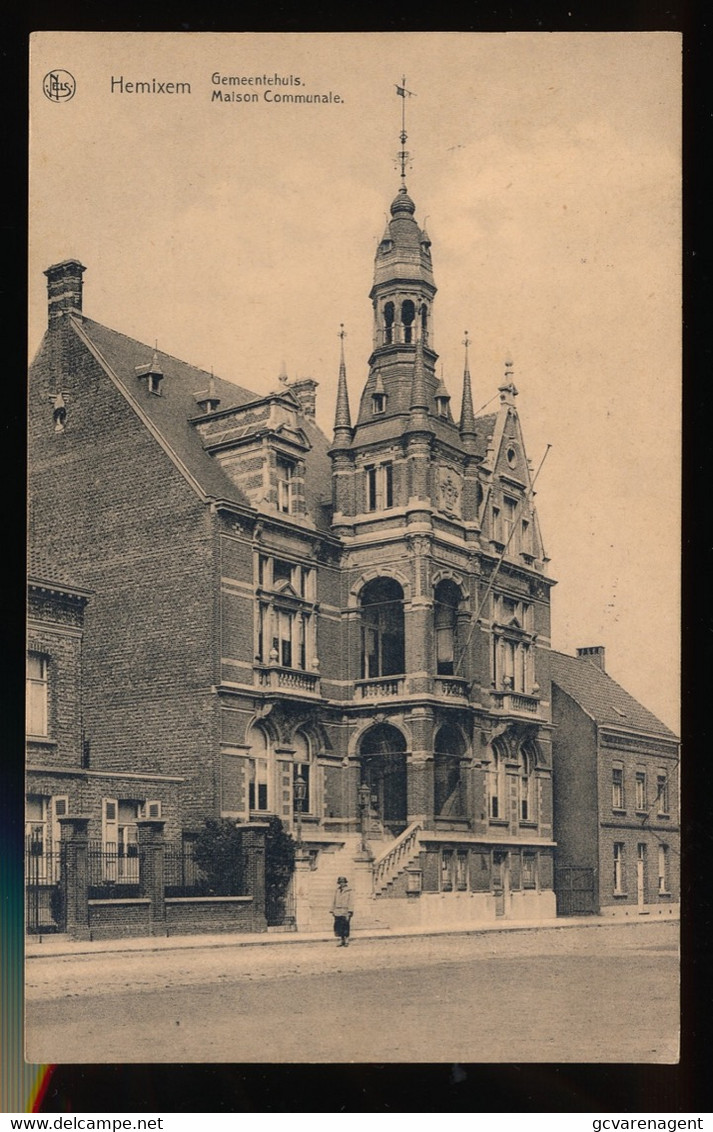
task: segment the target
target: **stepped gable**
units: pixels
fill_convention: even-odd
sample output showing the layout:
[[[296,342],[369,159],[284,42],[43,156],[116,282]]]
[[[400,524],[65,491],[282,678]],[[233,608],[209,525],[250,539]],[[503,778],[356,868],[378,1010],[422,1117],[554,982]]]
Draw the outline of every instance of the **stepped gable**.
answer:
[[[597,665],[590,660],[570,656],[553,650],[550,654],[552,682],[568,695],[598,724],[656,733],[677,742],[677,736],[652,713],[635,699]]]
[[[86,339],[94,347],[126,393],[134,400],[209,497],[234,503],[247,508],[251,506],[246,497],[204,448],[202,440],[190,420],[201,415],[202,411],[196,400],[196,394],[207,389],[212,381],[215,394],[220,400],[220,412],[260,400],[265,395],[220,378],[83,316],[81,321],[71,319],[80,338]],[[324,508],[329,489],[330,466],[327,439],[311,419],[304,417],[300,422],[312,446],[306,458],[305,494],[309,513],[320,529],[330,530]],[[144,396],[137,380],[137,370],[153,357],[163,375],[161,396]]]

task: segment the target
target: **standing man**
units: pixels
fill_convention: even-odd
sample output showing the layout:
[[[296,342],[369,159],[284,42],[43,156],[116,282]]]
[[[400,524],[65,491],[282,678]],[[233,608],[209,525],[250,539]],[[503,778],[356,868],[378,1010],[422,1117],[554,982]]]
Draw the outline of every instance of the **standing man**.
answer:
[[[339,946],[348,946],[348,940],[350,932],[350,923],[353,912],[353,893],[345,876],[339,876],[332,906],[332,914],[334,918],[334,933],[340,940]]]

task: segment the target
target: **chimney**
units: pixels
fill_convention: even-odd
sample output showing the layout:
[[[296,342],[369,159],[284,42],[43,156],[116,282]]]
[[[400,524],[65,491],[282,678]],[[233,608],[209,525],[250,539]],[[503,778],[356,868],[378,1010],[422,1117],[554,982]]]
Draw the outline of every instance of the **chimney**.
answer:
[[[290,383],[288,387],[300,404],[302,413],[307,417],[313,419],[315,418],[316,404],[316,391],[318,384],[314,379],[308,378],[303,378]]]
[[[577,648],[577,657],[581,659],[589,660],[604,672],[606,671],[605,666],[605,646],[592,646],[590,647]]]
[[[86,268],[77,259],[72,259],[50,266],[44,273],[48,280],[48,322],[51,326],[54,321],[62,317],[66,312],[71,310],[81,313],[82,307],[82,277]]]

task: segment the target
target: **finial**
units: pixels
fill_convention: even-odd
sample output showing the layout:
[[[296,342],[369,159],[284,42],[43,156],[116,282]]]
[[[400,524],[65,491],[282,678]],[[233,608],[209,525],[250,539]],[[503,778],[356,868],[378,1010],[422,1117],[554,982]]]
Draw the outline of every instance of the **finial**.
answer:
[[[413,96],[414,93],[406,89],[406,79],[403,75],[401,85],[395,83],[397,93],[402,99],[402,116],[400,137],[401,149],[398,153],[397,158],[401,169],[400,176],[402,181],[402,185],[405,189],[405,174],[406,166],[411,156],[405,148],[407,137],[405,122],[405,112],[406,96]]]
[[[513,362],[510,360],[506,360],[504,378],[502,383],[499,387],[500,400],[501,404],[514,405],[514,398],[519,394],[514,382],[513,371]]]

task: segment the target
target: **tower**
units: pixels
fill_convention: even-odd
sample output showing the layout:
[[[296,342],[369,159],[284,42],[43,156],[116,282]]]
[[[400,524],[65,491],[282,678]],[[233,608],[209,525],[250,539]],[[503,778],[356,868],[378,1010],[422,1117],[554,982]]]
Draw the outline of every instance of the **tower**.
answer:
[[[333,530],[342,542],[343,673],[346,687],[348,794],[370,798],[370,827],[376,839],[417,837],[417,851],[441,871],[438,886],[483,891],[484,907],[498,904],[504,891],[532,884],[551,901],[551,799],[547,654],[549,639],[549,580],[544,576],[545,558],[532,506],[533,480],[520,429],[512,365],[507,363],[496,412],[476,415],[466,332],[460,412],[454,415],[446,380],[438,375],[433,320],[436,292],[431,243],[406,186],[405,83],[396,90],[402,98],[400,181],[375,257],[372,287],[373,339],[366,380],[353,424],[348,398],[343,330],[332,450]]]

